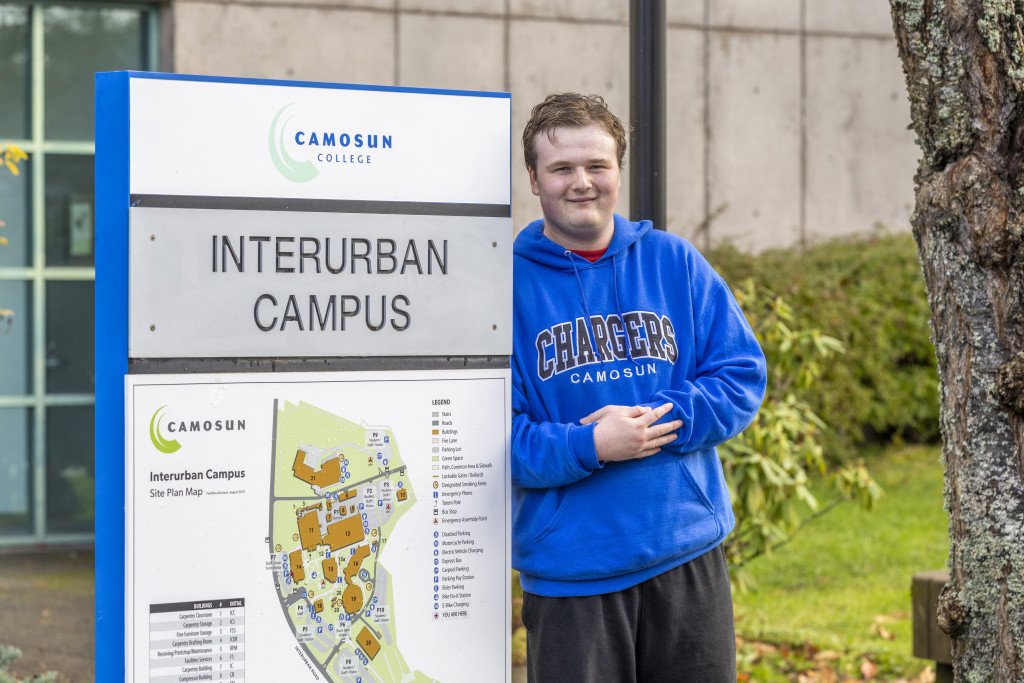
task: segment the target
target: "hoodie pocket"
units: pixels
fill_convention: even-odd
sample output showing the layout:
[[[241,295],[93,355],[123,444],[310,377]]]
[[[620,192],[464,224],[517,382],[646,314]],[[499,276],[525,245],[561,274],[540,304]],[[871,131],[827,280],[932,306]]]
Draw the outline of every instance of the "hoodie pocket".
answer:
[[[696,483],[685,463],[686,456],[672,455],[608,465],[569,487],[549,521],[535,533],[533,546],[527,553],[532,559],[528,571],[540,577],[557,580],[602,578],[644,569],[709,546],[724,535],[713,504]]]

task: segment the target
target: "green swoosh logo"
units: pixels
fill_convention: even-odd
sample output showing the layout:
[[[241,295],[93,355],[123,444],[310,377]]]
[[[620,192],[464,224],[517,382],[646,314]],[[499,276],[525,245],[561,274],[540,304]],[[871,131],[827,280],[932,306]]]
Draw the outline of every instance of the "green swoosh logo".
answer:
[[[150,437],[153,444],[159,451],[168,454],[176,452],[181,446],[177,440],[169,440],[164,439],[160,432],[160,423],[163,417],[162,412],[166,407],[166,405],[158,409],[151,418],[150,427]]]
[[[282,176],[288,180],[298,183],[308,182],[317,176],[319,171],[311,161],[299,161],[291,157],[285,149],[285,138],[284,131],[287,124],[291,119],[291,115],[281,121],[284,112],[296,103],[286,105],[275,115],[269,131],[269,149],[271,158],[275,167]]]

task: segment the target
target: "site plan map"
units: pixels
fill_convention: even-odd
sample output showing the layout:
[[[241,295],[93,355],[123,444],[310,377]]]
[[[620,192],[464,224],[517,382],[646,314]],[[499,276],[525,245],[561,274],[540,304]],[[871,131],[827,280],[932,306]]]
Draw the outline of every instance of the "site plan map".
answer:
[[[369,426],[355,423],[305,403],[294,405],[285,402],[276,412],[271,522],[271,540],[277,563],[275,582],[284,611],[301,646],[328,680],[349,683],[364,681],[433,681],[420,673],[409,677],[409,668],[401,654],[391,616],[394,609],[393,588],[389,574],[380,560],[392,531],[402,514],[417,503],[393,433],[387,426]]]
[[[368,683],[468,683],[509,681],[510,566],[509,379],[507,369],[373,373],[296,373],[130,377],[126,380],[129,449],[126,464],[126,679],[154,683],[193,683],[198,681]]]

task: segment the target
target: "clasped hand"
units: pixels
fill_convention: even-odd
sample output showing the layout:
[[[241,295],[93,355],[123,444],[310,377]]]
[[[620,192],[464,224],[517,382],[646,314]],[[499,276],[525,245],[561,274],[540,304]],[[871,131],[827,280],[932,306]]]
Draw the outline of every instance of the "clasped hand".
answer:
[[[594,438],[597,457],[600,462],[624,460],[647,457],[660,451],[661,447],[675,440],[677,436],[673,431],[683,426],[681,419],[655,426],[654,423],[670,411],[673,404],[666,403],[654,409],[643,406],[628,406],[612,405],[606,406],[581,419],[580,423],[584,425],[595,423]]]

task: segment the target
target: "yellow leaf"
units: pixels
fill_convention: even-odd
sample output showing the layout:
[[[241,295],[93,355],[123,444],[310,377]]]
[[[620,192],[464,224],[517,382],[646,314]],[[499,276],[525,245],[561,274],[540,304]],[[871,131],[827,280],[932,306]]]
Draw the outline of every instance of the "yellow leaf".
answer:
[[[8,242],[7,238],[1,237],[0,238],[0,245],[6,245],[9,243]]]
[[[19,175],[20,172],[17,166],[9,159],[5,160],[6,165],[12,174],[16,176]]]

